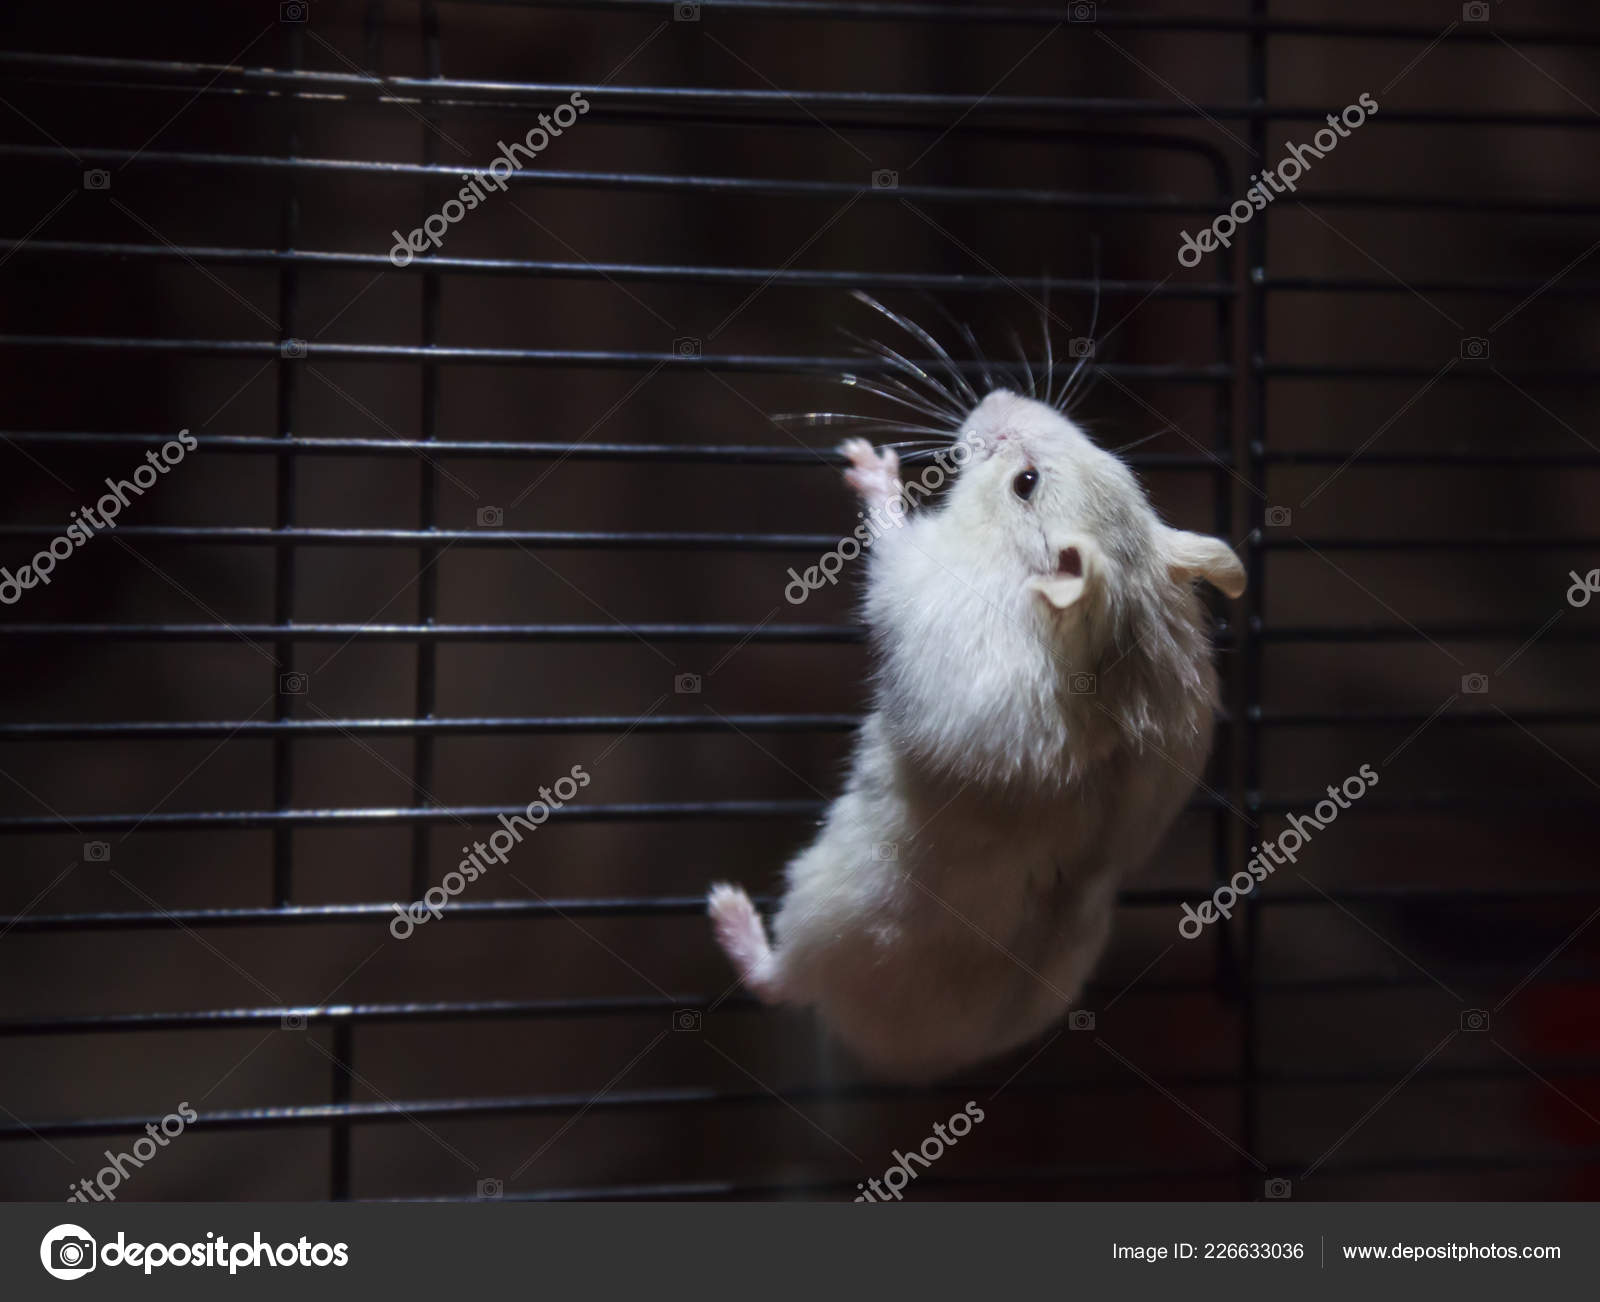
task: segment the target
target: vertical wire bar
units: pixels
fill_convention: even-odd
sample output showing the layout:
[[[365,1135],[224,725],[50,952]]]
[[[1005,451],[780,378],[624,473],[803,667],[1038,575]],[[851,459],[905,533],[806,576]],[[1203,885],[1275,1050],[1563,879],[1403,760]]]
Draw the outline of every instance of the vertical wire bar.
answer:
[[[1241,720],[1246,810],[1254,815],[1260,795],[1262,735],[1258,717],[1262,689],[1263,647],[1259,636],[1263,617],[1265,556],[1263,542],[1267,469],[1265,461],[1268,385],[1265,369],[1267,334],[1265,282],[1270,205],[1248,232],[1247,344],[1249,369],[1247,435],[1249,442],[1247,477],[1258,491],[1248,495],[1249,531],[1245,616],[1238,633],[1246,712]],[[1245,899],[1242,946],[1241,1143],[1246,1152],[1260,1157],[1260,1012],[1258,1004],[1259,956],[1261,922],[1256,894]],[[1249,137],[1257,158],[1264,158],[1267,146],[1268,47],[1265,26],[1269,0],[1251,0],[1251,17],[1260,20],[1249,36],[1248,98],[1253,108]],[[1259,1171],[1241,1164],[1242,1196],[1258,1197]]]
[[[334,1025],[330,1087],[330,1101],[336,1106],[351,1102],[354,1049],[354,1025],[350,1019],[342,1019]],[[330,1127],[329,1176],[329,1194],[332,1201],[347,1201],[351,1197],[352,1177],[352,1134],[348,1120],[335,1120]],[[375,72],[381,68],[384,0],[369,0],[363,19],[364,46],[368,67]]]
[[[1214,759],[1208,759],[1208,778],[1218,790],[1233,792],[1236,778],[1237,715],[1236,669],[1222,674],[1221,694],[1233,721],[1218,724],[1213,745]],[[1212,886],[1219,886],[1231,876],[1230,865],[1237,860],[1233,813],[1224,807],[1212,814]],[[1229,927],[1215,927],[1214,976],[1223,1000],[1238,999],[1236,948]],[[1234,405],[1237,379],[1215,388],[1216,453],[1227,462],[1232,456]],[[1233,480],[1225,468],[1219,467],[1212,479],[1214,528],[1219,537],[1233,539]],[[1223,295],[1216,302],[1218,360],[1224,363],[1234,360],[1233,315],[1230,297]],[[1220,204],[1227,205],[1233,192],[1233,178],[1225,163],[1216,160],[1216,178]],[[1230,287],[1234,281],[1233,250],[1223,249],[1215,266],[1218,283]],[[1232,613],[1219,597],[1209,593],[1206,601],[1214,619]]]
[[[1239,752],[1243,706],[1238,658],[1226,657],[1219,692],[1228,709],[1228,720],[1218,725],[1212,779],[1219,790],[1227,791],[1234,808],[1245,809],[1241,758]],[[1228,465],[1234,465],[1236,415],[1242,371],[1238,366],[1234,305],[1231,295],[1220,294],[1216,302],[1217,360],[1235,363],[1234,379],[1215,387],[1216,453]],[[1240,852],[1248,840],[1232,811],[1223,806],[1212,813],[1213,888],[1231,877],[1232,865],[1246,861]],[[1216,981],[1224,1003],[1238,1003],[1242,998],[1237,950],[1231,927],[1216,927]],[[1233,476],[1220,466],[1213,477],[1213,515],[1216,535],[1232,543],[1236,537],[1234,501],[1237,491]],[[1222,250],[1216,268],[1216,282],[1227,289],[1236,285],[1236,268],[1232,248]],[[1215,164],[1219,203],[1226,207],[1235,191],[1232,170],[1219,158]],[[1226,611],[1230,624],[1236,621],[1237,611],[1213,593],[1210,604],[1214,616]]]
[[[414,718],[433,719],[436,706],[437,643],[423,638],[416,648]],[[418,623],[432,627],[437,617],[437,544],[419,546]],[[420,437],[425,444],[437,439],[440,379],[438,365],[430,360],[421,363],[420,390]],[[419,457],[418,529],[430,532],[437,530],[439,487],[432,457]],[[417,804],[430,805],[434,781],[434,748],[431,734],[419,732],[413,741],[413,765]],[[441,287],[438,273],[426,269],[422,274],[421,328],[423,346],[432,348],[438,341]],[[434,80],[442,76],[438,15],[434,0],[424,0],[421,10],[425,76]],[[411,897],[419,900],[429,887],[429,825],[420,821],[413,827],[411,853]],[[422,144],[425,163],[437,164],[437,111],[431,104],[424,109]],[[430,211],[441,190],[431,181],[423,184],[424,208]]]
[[[290,257],[279,266],[279,358],[277,364],[277,438],[288,443],[295,435],[295,408],[301,368],[289,352],[289,341],[296,338],[300,276],[296,262]],[[293,546],[274,547],[273,620],[281,628],[293,618],[296,558]],[[296,459],[287,447],[275,454],[275,528],[280,531],[292,529],[295,519]],[[293,829],[283,825],[273,831],[273,903],[277,908],[290,905],[293,885]],[[290,807],[293,796],[293,743],[284,734],[273,740],[273,807],[279,811]],[[278,641],[274,647],[274,719],[280,723],[290,717],[291,696],[283,690],[294,656],[293,641]],[[286,168],[280,239],[283,252],[293,252],[298,238],[299,210],[295,168]],[[301,23],[283,22],[289,70],[299,70],[303,60],[303,39]],[[285,103],[287,158],[296,158],[300,147],[298,103],[292,98]]]

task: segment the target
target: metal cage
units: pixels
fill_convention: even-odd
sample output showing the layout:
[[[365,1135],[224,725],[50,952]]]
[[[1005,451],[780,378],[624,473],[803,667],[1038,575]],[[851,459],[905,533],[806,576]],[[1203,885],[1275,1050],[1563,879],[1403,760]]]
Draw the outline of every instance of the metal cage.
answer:
[[[64,534],[71,511],[191,427],[196,447],[0,616],[13,693],[0,732],[5,795],[0,1110],[5,1197],[365,1198],[850,1197],[964,1098],[983,1101],[985,1125],[916,1180],[915,1197],[1592,1197],[1600,1100],[1591,996],[1595,711],[1586,682],[1596,443],[1582,405],[1596,379],[1586,316],[1597,186],[1586,170],[1600,29],[1568,30],[1570,8],[1408,2],[1356,17],[1334,4],[1215,0],[1200,11],[790,0],[347,3],[12,13],[0,62],[0,153],[11,179],[1,244],[8,573]],[[1079,1013],[1054,1037],[975,1077],[914,1091],[863,1082],[801,1018],[762,1011],[730,987],[701,916],[704,885],[731,876],[766,894],[829,796],[865,698],[867,662],[846,579],[791,610],[784,579],[851,525],[829,442],[771,415],[833,406],[826,377],[870,369],[833,327],[865,328],[849,289],[882,295],[957,341],[945,311],[1005,365],[1041,365],[1043,345],[1093,358],[1090,429],[1127,453],[1167,518],[1226,537],[1248,556],[1249,594],[1214,608],[1226,700],[1211,767],[1152,870],[1126,885],[1114,944]],[[1363,761],[1382,773],[1378,791],[1193,943],[1177,920]],[[482,835],[578,760],[594,780],[500,866],[403,939],[388,925]],[[1381,109],[1193,269],[1177,260],[1180,234],[1214,227],[1267,164],[1367,90]],[[415,258],[390,255],[513,138],[576,92],[588,108]],[[107,1190],[97,1173],[182,1101],[197,1117]]]

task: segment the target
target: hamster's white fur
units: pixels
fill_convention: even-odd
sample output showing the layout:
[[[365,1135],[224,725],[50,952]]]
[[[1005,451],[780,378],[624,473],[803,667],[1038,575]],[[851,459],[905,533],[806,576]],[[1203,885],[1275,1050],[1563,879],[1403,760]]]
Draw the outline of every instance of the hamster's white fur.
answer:
[[[1220,540],[1170,529],[1158,519],[1130,470],[1052,407],[1001,389],[971,410],[959,434],[975,449],[940,507],[919,510],[875,542],[869,554],[865,610],[877,662],[873,710],[863,724],[844,791],[829,809],[814,843],[791,862],[771,945],[744,890],[718,883],[708,898],[717,937],[747,986],[766,1002],[811,1006],[874,1074],[905,1081],[941,1077],[1025,1043],[1065,1014],[1106,944],[1118,882],[1151,854],[1206,763],[1217,685],[1194,579],[1205,578],[1231,597],[1242,593],[1245,572]],[[846,477],[872,507],[899,493],[897,458],[856,439],[843,448],[854,465]],[[1039,476],[1024,497],[1017,477],[1029,469]]]

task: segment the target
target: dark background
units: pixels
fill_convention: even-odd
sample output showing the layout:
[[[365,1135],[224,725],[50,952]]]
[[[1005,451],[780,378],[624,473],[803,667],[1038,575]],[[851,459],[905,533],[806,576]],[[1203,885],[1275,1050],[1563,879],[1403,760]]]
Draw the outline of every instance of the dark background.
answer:
[[[12,7],[0,21],[2,563],[16,567],[157,442],[190,428],[201,447],[0,620],[9,698],[0,725],[0,1195],[52,1200],[185,1100],[202,1118],[119,1190],[121,1198],[471,1197],[488,1180],[514,1195],[846,1196],[972,1098],[988,1119],[916,1184],[916,1197],[1257,1198],[1280,1176],[1300,1199],[1592,1197],[1600,1107],[1594,1010],[1595,611],[1568,607],[1569,572],[1597,565],[1593,383],[1600,29],[1586,4],[1506,0],[1478,22],[1453,3],[1148,3],[1082,12],[935,6],[581,4],[313,2],[304,24],[252,3]],[[867,668],[846,585],[791,608],[783,586],[855,522],[825,431],[779,427],[774,412],[887,410],[824,379],[855,329],[916,350],[846,295],[862,285],[958,342],[922,289],[1003,356],[1015,327],[1037,358],[1045,276],[1055,352],[1088,333],[1098,280],[1100,382],[1078,415],[1107,447],[1162,433],[1130,456],[1168,521],[1224,535],[1252,559],[1252,593],[1218,612],[1229,709],[1208,785],[1128,894],[1086,1005],[1097,1022],[937,1091],[869,1088],[804,1019],[733,997],[697,898],[718,877],[767,893],[838,782]],[[453,867],[461,841],[578,763],[595,775],[575,804],[405,943],[390,939],[386,911]],[[1364,762],[1383,779],[1226,928],[1180,942],[1177,911]],[[594,107],[516,180],[446,235],[440,269],[389,267],[389,245],[577,86]],[[1181,269],[1177,245],[1362,91],[1382,109],[1244,232],[1233,252]],[[124,725],[195,721],[183,736]]]

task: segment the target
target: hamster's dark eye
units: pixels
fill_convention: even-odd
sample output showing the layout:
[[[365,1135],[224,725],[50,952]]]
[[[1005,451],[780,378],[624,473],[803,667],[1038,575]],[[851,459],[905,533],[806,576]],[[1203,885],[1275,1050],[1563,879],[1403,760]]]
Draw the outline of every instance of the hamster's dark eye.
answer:
[[[1013,490],[1020,500],[1025,501],[1029,499],[1037,486],[1039,476],[1036,470],[1029,468],[1019,473],[1014,479],[1012,485]]]

